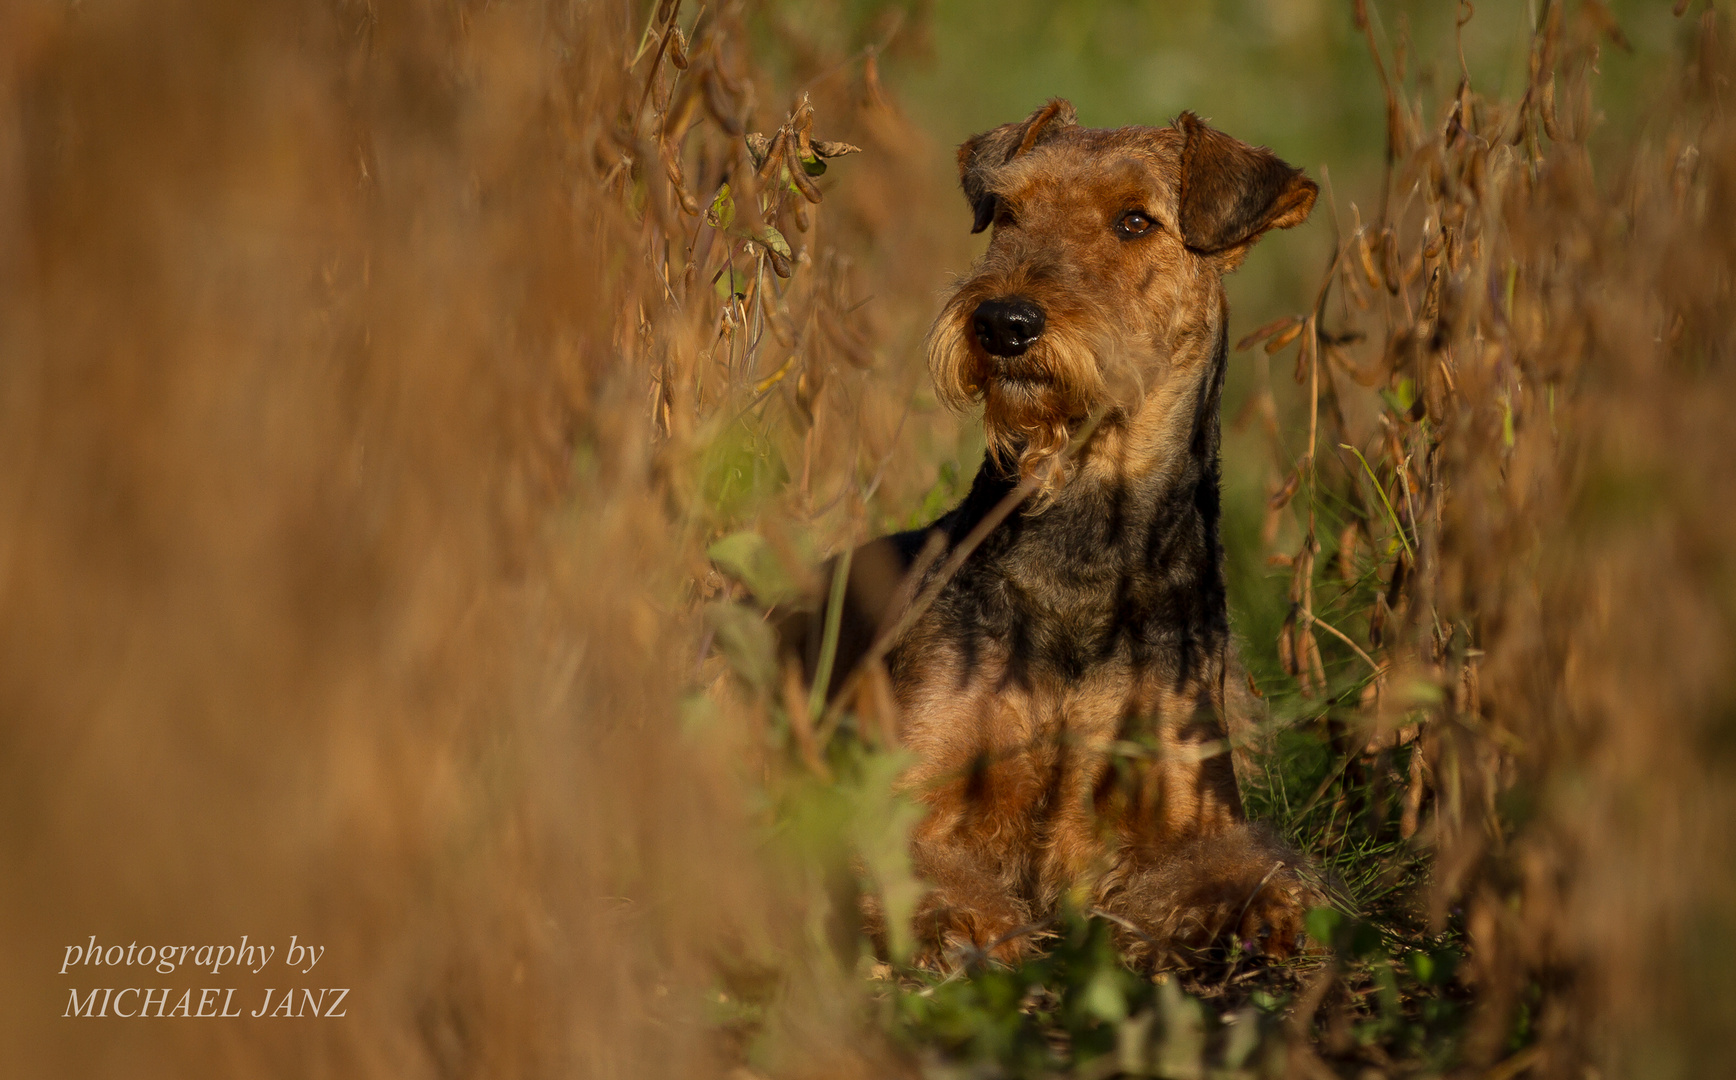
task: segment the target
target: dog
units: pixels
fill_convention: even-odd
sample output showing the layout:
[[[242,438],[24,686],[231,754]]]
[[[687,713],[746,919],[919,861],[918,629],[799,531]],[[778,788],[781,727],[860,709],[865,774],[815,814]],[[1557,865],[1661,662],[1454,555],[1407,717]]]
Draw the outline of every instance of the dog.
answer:
[[[976,232],[993,229],[986,252],[950,293],[927,339],[928,361],[940,398],[960,410],[981,404],[988,452],[965,500],[928,527],[876,540],[853,553],[836,628],[830,694],[839,694],[863,659],[881,656],[897,708],[899,739],[917,759],[903,783],[928,811],[910,841],[914,869],[931,889],[916,911],[916,935],[929,961],[973,955],[1011,963],[1032,949],[1032,932],[1066,904],[1108,915],[1135,960],[1184,962],[1219,944],[1281,958],[1302,946],[1305,910],[1318,900],[1301,857],[1245,817],[1225,735],[1226,653],[1230,643],[1220,531],[1220,400],[1227,362],[1227,306],[1222,281],[1267,230],[1297,226],[1309,216],[1318,188],[1298,170],[1183,113],[1168,127],[1083,128],[1070,103],[1057,98],[1027,117],[973,137],[958,148],[958,169]],[[812,681],[821,659],[825,612],[809,610],[782,619],[782,636]]]

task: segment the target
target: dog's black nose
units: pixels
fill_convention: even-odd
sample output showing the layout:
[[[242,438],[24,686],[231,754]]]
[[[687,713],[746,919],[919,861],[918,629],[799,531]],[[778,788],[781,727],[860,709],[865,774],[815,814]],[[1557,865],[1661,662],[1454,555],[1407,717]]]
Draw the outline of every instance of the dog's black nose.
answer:
[[[1023,298],[985,300],[974,310],[973,325],[979,344],[991,355],[1010,358],[1023,354],[1042,333],[1046,324],[1045,314],[1039,306]]]

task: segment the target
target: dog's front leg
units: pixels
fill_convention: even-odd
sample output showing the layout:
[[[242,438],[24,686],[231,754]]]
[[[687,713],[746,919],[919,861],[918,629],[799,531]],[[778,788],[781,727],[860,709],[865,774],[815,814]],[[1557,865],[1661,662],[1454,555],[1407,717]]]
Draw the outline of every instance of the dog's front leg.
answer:
[[[966,777],[939,786],[923,796],[931,811],[912,836],[913,870],[933,887],[918,907],[915,924],[923,961],[935,967],[985,958],[1010,964],[1030,951],[1039,916],[1027,896],[1030,873],[1031,826],[1029,809],[1017,771],[1004,767],[984,767],[989,776]]]
[[[1292,955],[1302,944],[1305,911],[1321,901],[1302,857],[1269,830],[1246,821],[1215,703],[1201,697],[1194,708],[1156,709],[1156,716],[1174,719],[1159,725],[1158,749],[1115,809],[1121,856],[1116,867],[1100,880],[1100,905],[1138,929],[1122,938],[1131,953],[1150,963],[1189,962],[1216,945],[1278,957]]]

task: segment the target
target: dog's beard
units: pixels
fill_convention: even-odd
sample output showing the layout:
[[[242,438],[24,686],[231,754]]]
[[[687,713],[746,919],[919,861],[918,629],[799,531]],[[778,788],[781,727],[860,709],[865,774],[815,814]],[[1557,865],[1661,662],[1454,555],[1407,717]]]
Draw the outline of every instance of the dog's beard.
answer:
[[[985,436],[990,454],[999,462],[1015,464],[1021,479],[1036,481],[1038,505],[1053,495],[1070,474],[1065,452],[1076,431],[1094,412],[1104,413],[1136,404],[1142,383],[1122,344],[1105,336],[1090,336],[1071,328],[1072,320],[1051,318],[1043,334],[1023,355],[1005,360],[987,355],[973,341],[967,326],[978,300],[962,294],[949,304],[930,332],[927,344],[929,365],[939,396],[951,407],[963,410],[978,400],[983,401]]]

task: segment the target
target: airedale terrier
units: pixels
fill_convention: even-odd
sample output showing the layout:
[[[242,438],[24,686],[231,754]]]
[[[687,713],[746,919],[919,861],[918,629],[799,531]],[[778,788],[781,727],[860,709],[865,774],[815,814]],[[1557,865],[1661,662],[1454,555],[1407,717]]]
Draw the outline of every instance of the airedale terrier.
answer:
[[[950,570],[927,607],[884,650],[903,742],[918,758],[906,781],[929,810],[913,837],[914,868],[933,888],[918,910],[917,933],[933,958],[966,949],[1010,960],[1029,948],[1029,929],[1070,901],[1111,914],[1129,950],[1155,961],[1225,943],[1276,956],[1296,950],[1311,893],[1297,856],[1244,815],[1225,737],[1226,595],[1219,528],[1220,398],[1227,362],[1227,307],[1222,281],[1267,229],[1297,226],[1311,213],[1317,185],[1268,151],[1241,143],[1184,112],[1170,127],[1082,128],[1068,102],[1055,100],[1025,119],[970,138],[957,154],[975,231],[994,228],[986,253],[953,291],[928,336],[928,361],[941,398],[960,409],[981,401],[989,451],[965,501],[928,527],[871,542],[853,557],[831,692],[916,592]],[[815,670],[823,620],[811,615],[785,620],[785,636]],[[970,537],[978,545],[951,568],[932,550],[955,551]],[[1004,503],[1015,490],[1028,497],[1008,514]]]

